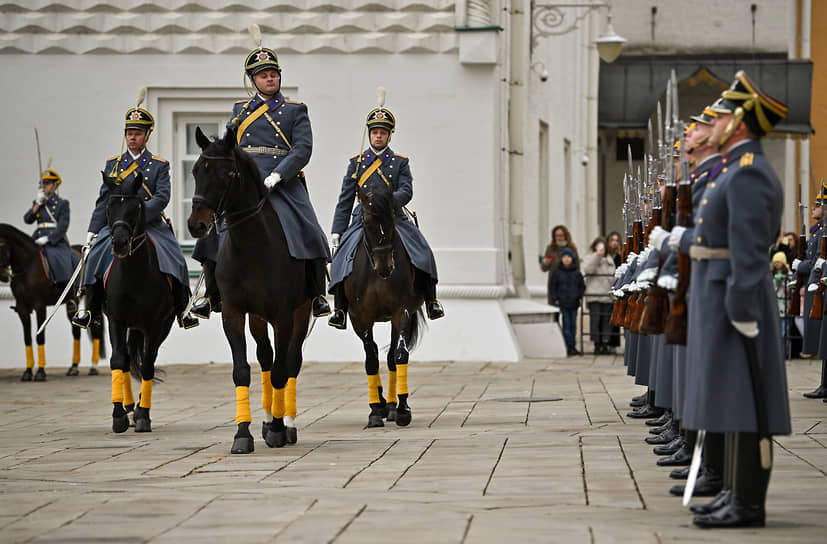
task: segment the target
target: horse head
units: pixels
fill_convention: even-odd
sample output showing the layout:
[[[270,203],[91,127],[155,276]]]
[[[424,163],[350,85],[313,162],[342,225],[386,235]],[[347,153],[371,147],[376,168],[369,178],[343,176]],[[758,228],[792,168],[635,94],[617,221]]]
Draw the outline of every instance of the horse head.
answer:
[[[138,190],[143,186],[143,175],[137,172],[133,178],[121,181],[102,172],[103,182],[107,186],[109,193],[106,210],[106,214],[112,240],[112,252],[115,257],[122,258],[129,256],[146,240],[146,217],[143,199],[138,195]]]
[[[228,129],[223,138],[211,140],[201,131],[200,127],[196,127],[195,138],[202,152],[193,166],[192,173],[195,183],[195,190],[192,199],[192,210],[187,222],[188,228],[194,238],[204,238],[230,208],[238,204],[243,195],[239,194],[242,181],[251,180],[257,185],[256,194],[251,198],[260,199],[267,195],[260,177],[258,169],[250,156],[237,147],[235,128]]]
[[[362,206],[361,215],[364,233],[362,238],[373,269],[383,280],[389,278],[393,272],[395,265],[393,251],[395,232],[395,218],[400,211],[395,199],[391,188],[385,183],[374,183],[367,187],[357,187],[357,193]]]

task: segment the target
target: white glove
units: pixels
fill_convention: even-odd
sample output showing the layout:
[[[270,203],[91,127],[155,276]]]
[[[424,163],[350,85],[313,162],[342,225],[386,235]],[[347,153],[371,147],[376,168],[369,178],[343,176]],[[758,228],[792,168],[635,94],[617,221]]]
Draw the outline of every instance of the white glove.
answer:
[[[652,250],[651,248],[647,246],[641,253],[638,263],[638,266],[643,266],[647,262]]]
[[[282,179],[281,174],[278,172],[274,171],[264,179],[264,185],[270,190],[274,188]]]
[[[35,200],[37,204],[41,205],[45,203],[47,200],[47,198],[44,191],[42,189],[38,191],[38,192]]]
[[[615,271],[614,277],[617,279],[621,278],[626,272],[628,270],[628,266],[630,266],[625,263],[622,263]]]
[[[818,290],[818,284],[817,282],[815,283],[810,283],[807,288],[807,292],[814,292]]]
[[[790,269],[795,272],[801,262],[801,260],[797,258],[795,258],[791,264]]]
[[[818,258],[815,262],[813,267],[817,270],[822,270],[823,266],[824,265],[826,261],[822,258]],[[797,266],[796,261],[801,262],[797,259],[794,259],[794,264],[796,267],[792,269],[796,271]]]
[[[686,229],[685,227],[679,226],[674,226],[669,236],[668,242],[669,248],[673,251],[677,251],[679,248],[681,238]]]
[[[35,243],[40,246],[45,246],[48,242],[48,236],[42,236],[35,239]]]
[[[652,230],[649,235],[649,247],[659,250],[661,248],[662,244],[667,237],[669,237],[670,232],[663,229],[660,225],[656,225]]]
[[[86,240],[84,245],[91,247],[93,245],[94,241],[97,236],[97,234],[92,232],[87,232],[87,235]]]
[[[651,282],[647,280],[642,280],[639,278],[637,282],[637,290],[639,291],[643,291],[648,290],[651,286]]]
[[[339,246],[339,244],[341,236],[339,233],[332,233],[331,236],[330,240],[331,248],[331,253],[335,253]]]
[[[632,264],[634,260],[638,255],[633,252],[630,251],[627,258],[626,263],[627,265],[631,265]]]
[[[739,333],[748,338],[755,338],[759,333],[758,325],[757,321],[731,321],[732,325]]]
[[[673,291],[677,288],[678,284],[678,278],[673,275],[661,275],[657,281],[657,285],[664,289],[668,291]]]
[[[657,268],[651,267],[644,270],[639,274],[638,278],[638,282],[646,282],[648,283],[655,279],[657,275]]]
[[[624,293],[632,292],[632,288],[634,284],[634,282],[630,282],[632,283],[623,284],[625,285],[621,286],[620,290]]]

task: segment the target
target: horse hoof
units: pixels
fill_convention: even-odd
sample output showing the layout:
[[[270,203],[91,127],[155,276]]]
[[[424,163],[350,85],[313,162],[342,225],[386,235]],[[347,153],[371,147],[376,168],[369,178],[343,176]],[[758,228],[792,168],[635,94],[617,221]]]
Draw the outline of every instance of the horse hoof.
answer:
[[[69,368],[66,373],[66,376],[78,376],[79,374],[78,365],[76,364],[72,364]]]
[[[39,367],[34,377],[34,381],[37,382],[45,382],[46,380],[46,375],[45,371],[43,367]]]
[[[135,419],[135,432],[152,432],[151,425],[151,421],[148,419]]]
[[[276,432],[268,429],[268,430],[265,436],[265,441],[268,447],[275,448],[280,448],[284,446],[287,442],[286,433],[284,429]]]
[[[99,373],[96,367],[91,367],[88,372],[88,375],[91,376],[95,376],[99,375]]]
[[[285,430],[286,440],[287,444],[297,444],[297,431],[296,427],[286,427]]]
[[[125,414],[121,416],[113,416],[112,421],[112,429],[114,433],[122,433],[126,431],[129,427],[129,420],[128,415]]]
[[[406,426],[410,424],[412,417],[410,409],[406,407],[399,407],[397,410],[396,421],[397,426]]]
[[[262,422],[262,439],[266,440],[266,436],[269,430],[269,426],[270,426],[269,422]]]
[[[26,368],[21,378],[22,383],[23,382],[30,382],[33,380],[33,376],[32,371],[30,368]]]
[[[377,414],[370,414],[369,417],[367,427],[370,428],[383,427],[384,423],[381,415]]]
[[[387,414],[386,419],[390,422],[396,421],[397,417],[397,410],[396,403],[388,403],[387,408]]]
[[[231,454],[248,454],[254,452],[254,442],[252,437],[239,437],[234,439],[231,449]]]

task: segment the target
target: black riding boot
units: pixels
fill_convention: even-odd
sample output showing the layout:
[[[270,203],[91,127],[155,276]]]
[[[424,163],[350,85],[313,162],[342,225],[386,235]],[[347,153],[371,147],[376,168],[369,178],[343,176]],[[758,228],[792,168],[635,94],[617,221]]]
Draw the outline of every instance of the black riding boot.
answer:
[[[722,469],[722,488],[712,501],[708,503],[689,506],[692,512],[698,514],[708,514],[726,506],[731,500],[732,494],[734,469],[733,465],[734,451],[734,433],[708,433],[705,443],[704,463],[710,462],[717,468]],[[712,451],[705,451],[708,446],[712,447]]]
[[[326,259],[316,259],[311,261],[306,261],[307,286],[309,293],[313,298],[312,303],[312,315],[315,317],[322,317],[330,314],[331,312],[329,305],[325,298],[326,263]]]
[[[190,312],[184,313],[191,295],[190,289],[188,285],[183,285],[175,279],[170,278],[173,288],[174,310],[176,319],[180,327],[187,329],[193,328],[199,325],[199,321]]]
[[[81,301],[79,309],[71,319],[72,324],[84,329],[90,326],[92,323],[93,316],[100,316],[101,312],[103,295],[102,290],[98,283],[85,286],[85,293]]]
[[[205,295],[198,300],[191,308],[191,313],[195,316],[204,319],[209,319],[211,312],[221,313],[221,300],[220,295],[215,278],[215,272],[216,262],[209,260],[205,260],[202,264],[202,268],[204,275],[205,291]]]
[[[757,433],[739,433],[735,435],[734,470],[734,484],[731,500],[724,506],[707,514],[697,514],[692,522],[701,527],[762,527],[765,523],[765,506],[766,494],[772,468],[765,469],[761,466],[759,448],[759,437]],[[770,455],[772,454],[770,442]]]
[[[333,327],[344,330],[347,326],[347,311],[349,303],[345,293],[344,284],[340,283],[334,290],[334,309],[328,321],[328,324]]]
[[[425,300],[426,312],[429,319],[433,320],[441,318],[445,315],[443,307],[436,297],[436,280],[429,275],[417,270],[417,274],[419,275],[419,284]]]
[[[827,398],[827,360],[823,360],[822,362],[821,379],[819,387],[813,391],[808,393],[804,393],[804,397],[811,398]]]
[[[715,496],[722,491],[723,485],[724,460],[723,457],[723,434],[719,433],[707,433],[704,443],[703,452],[703,460],[699,476],[695,484],[693,491],[693,496]],[[678,485],[670,489],[670,493],[674,495],[682,496],[684,492],[684,485]]]

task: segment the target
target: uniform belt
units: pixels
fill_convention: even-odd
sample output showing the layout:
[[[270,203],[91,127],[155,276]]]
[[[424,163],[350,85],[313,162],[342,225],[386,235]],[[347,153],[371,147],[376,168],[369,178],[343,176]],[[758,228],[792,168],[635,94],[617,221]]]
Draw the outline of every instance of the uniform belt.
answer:
[[[248,153],[257,154],[271,155],[276,156],[286,156],[289,152],[289,150],[272,147],[268,147],[260,146],[256,147],[252,146],[248,146],[241,148]]]
[[[690,258],[701,260],[726,259],[730,259],[730,249],[723,247],[714,248],[705,246],[692,245],[689,249],[689,254]]]
[[[57,228],[57,223],[53,222],[42,222],[38,223],[38,228]]]

